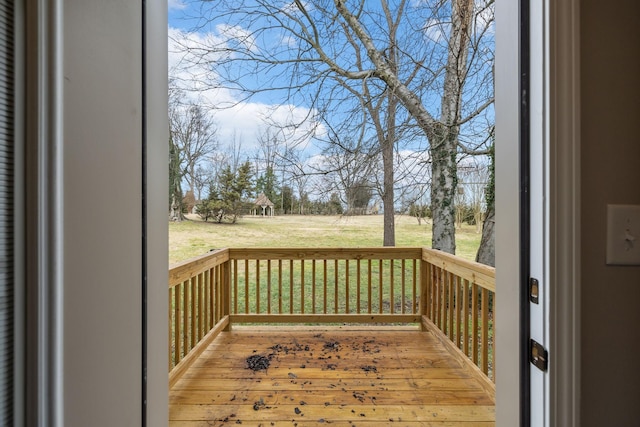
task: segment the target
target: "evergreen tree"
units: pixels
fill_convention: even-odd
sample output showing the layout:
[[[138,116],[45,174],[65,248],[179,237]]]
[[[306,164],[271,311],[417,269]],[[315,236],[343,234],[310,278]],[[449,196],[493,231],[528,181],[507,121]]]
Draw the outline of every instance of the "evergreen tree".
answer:
[[[278,205],[280,190],[277,179],[272,167],[267,167],[265,173],[256,179],[255,191],[258,194],[262,192],[266,195],[268,199],[272,201],[276,205]]]
[[[197,208],[199,215],[206,221],[210,218],[221,224],[224,220],[235,224],[242,212],[248,209],[250,205],[249,199],[253,194],[252,172],[250,162],[245,162],[234,172],[229,164],[219,173],[217,183],[211,183],[209,190],[209,195],[208,199],[201,202]]]

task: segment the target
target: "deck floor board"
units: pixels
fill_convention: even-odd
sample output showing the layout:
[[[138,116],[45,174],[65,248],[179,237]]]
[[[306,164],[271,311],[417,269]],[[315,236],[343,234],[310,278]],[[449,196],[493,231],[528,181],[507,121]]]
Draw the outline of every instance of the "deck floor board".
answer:
[[[477,372],[454,356],[428,331],[379,329],[341,330],[328,327],[324,329],[275,328],[256,331],[244,328],[222,333],[186,372],[170,391],[170,427],[181,427],[242,425],[257,426],[288,426],[333,425],[340,426],[375,425],[451,427],[495,426],[495,399],[482,386]],[[268,369],[255,371],[247,367],[247,358],[260,355],[269,361]]]

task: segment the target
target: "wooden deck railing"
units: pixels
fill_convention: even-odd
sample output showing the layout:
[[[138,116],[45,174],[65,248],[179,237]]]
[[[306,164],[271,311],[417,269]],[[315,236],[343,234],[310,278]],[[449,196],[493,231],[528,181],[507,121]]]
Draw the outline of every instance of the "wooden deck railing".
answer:
[[[434,250],[421,248],[333,248],[297,249],[267,248],[241,249],[232,248],[219,250],[172,267],[169,271],[169,354],[170,386],[219,333],[233,323],[418,323],[447,337],[444,342],[461,355],[469,358],[487,375],[493,378],[493,305],[495,301],[494,269]]]
[[[222,330],[229,325],[229,249],[222,249],[194,259],[173,266],[169,271],[169,357],[170,385],[172,385],[215,337]]]
[[[231,322],[263,322],[276,323],[287,322],[310,323],[363,322],[367,323],[382,322],[419,322],[418,296],[422,250],[418,248],[369,248],[365,249],[324,248],[320,249],[230,249],[232,276],[231,291],[232,297]]]
[[[425,297],[422,312],[430,321],[446,335],[451,343],[474,362],[484,373],[494,381],[494,337],[493,333],[495,297],[495,268],[465,260],[450,254],[424,248],[422,257],[423,263],[423,275],[426,279],[423,291]]]

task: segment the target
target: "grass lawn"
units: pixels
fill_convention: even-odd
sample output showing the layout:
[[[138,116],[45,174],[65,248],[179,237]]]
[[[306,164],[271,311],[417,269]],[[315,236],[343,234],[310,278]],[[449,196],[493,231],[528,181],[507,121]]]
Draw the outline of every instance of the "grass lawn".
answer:
[[[333,216],[310,216],[289,215],[266,218],[247,216],[239,219],[237,224],[222,224],[206,223],[191,215],[188,221],[169,223],[169,260],[171,264],[201,255],[214,248],[235,247],[377,247],[382,246],[383,232],[383,215],[375,215],[349,217]],[[431,246],[431,226],[426,224],[418,225],[416,218],[405,216],[396,216],[396,246]],[[456,230],[457,255],[473,261],[482,235],[476,232],[476,227],[465,224],[462,228]]]

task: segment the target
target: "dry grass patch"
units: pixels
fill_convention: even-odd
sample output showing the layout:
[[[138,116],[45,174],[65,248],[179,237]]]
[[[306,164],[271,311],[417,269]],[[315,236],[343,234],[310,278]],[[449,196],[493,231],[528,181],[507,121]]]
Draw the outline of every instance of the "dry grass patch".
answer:
[[[205,223],[196,216],[190,216],[190,220],[179,223],[169,223],[169,260],[171,264],[204,254],[212,249],[228,247],[378,247],[382,245],[383,235],[383,215],[355,216],[351,217],[337,216],[310,216],[288,215],[268,218],[243,216],[236,225]],[[406,216],[396,216],[396,246],[431,246],[431,225],[418,225],[416,218]],[[467,259],[473,260],[479,244],[481,235],[476,232],[475,226],[466,225],[457,230],[457,254]]]

